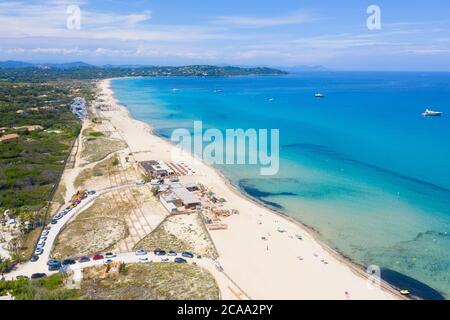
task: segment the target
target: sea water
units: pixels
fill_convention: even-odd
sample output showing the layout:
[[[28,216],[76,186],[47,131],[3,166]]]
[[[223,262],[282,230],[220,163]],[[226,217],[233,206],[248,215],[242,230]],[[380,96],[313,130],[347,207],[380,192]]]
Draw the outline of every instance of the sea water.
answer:
[[[260,176],[258,167],[245,165],[223,165],[217,166],[232,182],[246,193],[273,208],[283,212],[317,230],[325,242],[356,262],[365,266],[377,265],[385,270],[386,279],[401,286],[414,289],[416,280],[433,288],[446,297],[450,298],[450,73],[405,73],[326,72],[276,76],[257,76],[212,78],[190,77],[171,77],[120,79],[112,81],[112,87],[121,103],[128,107],[134,118],[150,123],[161,137],[169,138],[175,128],[193,128],[193,121],[202,120],[204,128],[233,129],[280,129],[280,172],[274,176]],[[425,297],[438,298],[440,294],[422,286],[416,293]],[[444,112],[442,117],[424,117],[420,114],[427,108]],[[326,98],[314,98],[317,92],[323,93]]]

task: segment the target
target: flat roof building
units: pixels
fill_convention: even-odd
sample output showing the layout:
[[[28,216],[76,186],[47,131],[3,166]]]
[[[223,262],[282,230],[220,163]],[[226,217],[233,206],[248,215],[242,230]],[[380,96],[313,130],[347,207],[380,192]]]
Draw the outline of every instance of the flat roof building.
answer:
[[[140,164],[146,172],[149,175],[153,177],[166,177],[171,175],[174,173],[172,169],[163,161],[157,161],[151,160],[153,161],[148,161],[140,162]]]
[[[190,192],[187,188],[183,187],[179,187],[177,188],[172,188],[173,193],[181,200],[182,204],[186,207],[194,207],[200,205],[201,203],[200,199]]]

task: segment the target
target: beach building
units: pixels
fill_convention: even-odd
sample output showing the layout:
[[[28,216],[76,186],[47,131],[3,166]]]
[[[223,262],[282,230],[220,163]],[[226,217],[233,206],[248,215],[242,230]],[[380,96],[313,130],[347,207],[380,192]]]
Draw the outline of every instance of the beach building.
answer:
[[[173,193],[181,200],[183,206],[187,209],[191,209],[195,208],[200,205],[201,205],[201,200],[192,193],[185,187],[178,187],[176,188],[172,188]]]
[[[166,210],[171,214],[177,213],[178,212],[177,207],[174,202],[177,200],[174,194],[172,193],[168,194],[162,195],[160,197],[160,201]]]
[[[143,168],[148,176],[154,178],[162,178],[170,176],[174,174],[174,172],[164,161],[160,161],[150,160],[152,161],[148,161],[140,162],[141,167]]]
[[[186,187],[178,183],[175,183],[171,185],[164,185],[167,191],[160,195],[160,200],[163,205],[169,213],[175,213],[184,210],[189,210],[194,209],[201,205],[201,200],[187,189]]]
[[[184,186],[185,188],[191,192],[198,191],[200,190],[200,187],[198,183],[192,182],[190,183],[186,183]]]

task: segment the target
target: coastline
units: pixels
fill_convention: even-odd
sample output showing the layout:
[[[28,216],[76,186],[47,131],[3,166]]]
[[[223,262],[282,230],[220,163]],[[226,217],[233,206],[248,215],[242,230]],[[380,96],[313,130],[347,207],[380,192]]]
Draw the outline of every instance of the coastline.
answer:
[[[268,205],[251,196],[232,183],[230,179],[223,174],[219,169],[212,167],[222,178],[229,188],[239,196],[243,197],[260,207],[270,211],[274,214],[295,224],[304,229],[322,248],[330,253],[335,258],[352,269],[358,276],[368,279],[368,277],[365,266],[356,262],[349,257],[343,254],[323,241],[321,238],[322,237],[319,231],[301,221],[294,218],[283,212],[271,207]],[[381,285],[383,289],[395,295],[400,299],[408,300],[399,293],[400,288],[394,288],[391,284],[384,280],[381,280]]]
[[[323,252],[319,255],[321,256],[325,253],[330,256],[327,260],[334,259],[333,263],[339,264],[340,270],[343,268],[352,273],[355,283],[357,279],[367,287],[368,277],[363,266],[356,263],[349,258],[343,255],[322,241],[318,231],[280,211],[274,209],[247,194],[236,186],[218,169],[201,162],[201,166],[207,168],[213,172],[216,177],[208,177],[213,178],[219,177],[220,183],[224,184],[230,194],[231,193],[242,201],[252,205],[258,207],[261,211],[260,216],[266,215],[269,220],[278,219],[283,219],[282,224],[290,224],[294,225],[298,228],[315,244],[320,247]],[[172,148],[175,147],[168,141],[154,134],[154,129],[150,124],[134,119],[129,109],[119,103],[115,96],[110,84],[112,79],[107,79],[99,82],[100,89],[105,93],[105,87],[107,91],[105,95],[108,103],[117,107],[131,122],[137,123],[154,139],[159,140],[162,146]],[[395,288],[385,281],[381,281],[381,288],[369,288],[366,294],[361,291],[361,296],[358,295],[357,299],[404,299]],[[212,238],[220,243],[219,248],[219,254],[221,254],[225,247],[224,240],[217,232],[209,232]],[[375,290],[380,290],[377,294],[372,295],[368,292],[372,292]],[[296,297],[295,294],[287,296],[288,300]],[[334,299],[335,297],[330,297],[326,296],[325,299]],[[308,297],[302,296],[303,299],[309,299]],[[264,294],[260,297],[268,298]],[[235,281],[241,285],[240,280]],[[260,298],[259,294],[254,298]],[[359,283],[358,290],[361,290]],[[327,283],[331,286],[333,283]],[[341,298],[346,299],[343,295]],[[218,193],[222,196],[222,192]]]

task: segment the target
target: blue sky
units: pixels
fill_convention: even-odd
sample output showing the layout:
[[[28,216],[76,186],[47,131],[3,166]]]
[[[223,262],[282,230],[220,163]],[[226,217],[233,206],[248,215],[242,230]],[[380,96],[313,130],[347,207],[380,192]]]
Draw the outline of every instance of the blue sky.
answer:
[[[236,0],[102,0],[40,0],[7,0],[0,2],[0,60],[22,60],[36,62],[54,62],[81,61],[97,64],[157,64],[162,65],[207,64],[257,65],[280,66],[320,65],[339,70],[450,70],[450,2],[443,0],[412,1],[398,0],[341,0],[280,0],[276,1]],[[369,30],[366,25],[368,5],[378,5],[381,10],[381,30]],[[66,21],[69,15],[66,11],[69,5],[78,5],[81,10],[81,30],[68,30]]]

